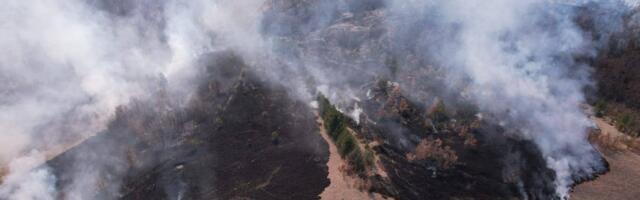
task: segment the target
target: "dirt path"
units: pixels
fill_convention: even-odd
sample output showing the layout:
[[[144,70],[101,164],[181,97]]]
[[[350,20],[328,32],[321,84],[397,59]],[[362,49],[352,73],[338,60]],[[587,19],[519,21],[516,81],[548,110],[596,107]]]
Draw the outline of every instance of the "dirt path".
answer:
[[[592,121],[596,124],[599,129],[601,130],[599,138],[599,142],[603,142],[611,149],[622,151],[629,150],[630,146],[634,146],[633,143],[634,139],[626,134],[620,132],[617,128],[612,125],[605,119],[592,117]]]
[[[599,200],[603,199],[616,200],[628,200],[640,198],[640,156],[631,152],[625,152],[612,155],[604,155],[610,165],[610,172],[599,177],[594,181],[587,182],[577,186],[571,195],[571,199],[578,200]]]
[[[320,196],[322,200],[360,200],[371,199],[373,200],[384,199],[380,194],[373,194],[362,191],[357,188],[357,184],[360,180],[356,178],[345,175],[342,169],[343,169],[346,163],[340,156],[333,142],[325,131],[323,122],[318,116],[318,122],[320,129],[320,133],[322,137],[327,143],[329,146],[329,160],[327,163],[329,173],[328,177],[330,180],[330,185],[322,192]]]
[[[604,199],[615,200],[640,199],[640,155],[630,151],[626,145],[616,141],[621,139],[628,137],[604,120],[599,118],[593,118],[593,120],[600,129],[602,133],[598,139],[611,145],[607,147],[599,146],[602,151],[605,158],[610,163],[610,172],[600,176],[595,180],[581,184],[575,187],[571,195],[571,199],[578,200],[597,200]]]

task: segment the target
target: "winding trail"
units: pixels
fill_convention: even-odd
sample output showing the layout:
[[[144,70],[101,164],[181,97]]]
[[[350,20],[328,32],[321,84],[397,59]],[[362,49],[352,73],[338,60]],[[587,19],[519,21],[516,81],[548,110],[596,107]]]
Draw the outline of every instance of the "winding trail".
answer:
[[[373,193],[369,193],[358,189],[358,185],[359,179],[346,175],[343,170],[346,165],[346,161],[341,158],[336,147],[324,128],[324,124],[321,118],[316,114],[318,124],[322,138],[326,141],[329,147],[329,160],[327,163],[329,173],[328,177],[330,180],[330,185],[320,194],[321,200],[364,200],[368,199],[375,200],[380,200],[384,199],[381,195]]]

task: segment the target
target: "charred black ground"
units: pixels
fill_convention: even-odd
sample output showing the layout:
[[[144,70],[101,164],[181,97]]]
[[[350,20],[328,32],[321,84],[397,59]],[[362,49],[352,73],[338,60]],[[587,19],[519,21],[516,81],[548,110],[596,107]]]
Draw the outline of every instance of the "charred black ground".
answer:
[[[245,58],[229,51],[218,52],[204,56],[194,94],[186,103],[171,97],[166,89],[166,81],[160,76],[149,97],[134,100],[118,109],[108,129],[48,162],[57,178],[56,186],[60,192],[58,198],[65,198],[65,191],[82,186],[78,175],[96,170],[80,168],[85,162],[107,167],[99,174],[100,191],[88,191],[97,199],[316,199],[330,183],[327,177],[328,145],[320,136],[313,108],[290,90],[290,86],[263,78],[264,73],[288,73],[293,65],[303,65],[299,60],[311,59],[327,67],[323,72],[342,80],[337,82],[359,90],[353,91],[354,99],[363,110],[358,116],[349,116],[353,107],[343,111],[343,120],[355,138],[368,144],[388,175],[357,173],[351,174],[370,184],[366,191],[397,199],[559,199],[555,190],[556,173],[549,168],[537,146],[532,142],[520,137],[511,129],[500,126],[495,116],[479,116],[476,107],[462,94],[441,87],[448,83],[436,63],[416,52],[450,32],[399,27],[392,31],[382,25],[388,22],[384,1],[349,1],[346,8],[335,8],[335,13],[316,13],[314,8],[334,5],[311,0],[291,1],[271,1],[265,8],[265,17],[261,27],[262,35],[274,40],[276,51],[291,62],[271,62],[281,66],[272,72],[246,62]],[[638,60],[633,54],[638,48],[635,41],[624,48],[624,53],[609,52],[589,61],[598,64],[596,77],[603,82],[598,94],[612,101],[624,103],[636,108],[635,87],[637,70],[629,66]],[[401,39],[407,35],[425,36],[417,45]],[[338,73],[356,74],[363,77],[353,81]],[[114,12],[125,16],[130,10],[114,8]],[[316,95],[331,95],[312,89]],[[611,88],[625,88],[623,93]],[[327,101],[335,106],[344,103]]]
[[[182,108],[163,95],[162,83],[151,100],[133,100],[129,105],[119,108],[114,121],[110,123],[109,129],[48,162],[58,178],[57,187],[62,191],[75,186],[71,178],[87,169],[74,168],[83,162],[92,162],[106,166],[107,171],[102,171],[101,191],[94,191],[97,198],[140,199],[174,199],[179,197],[191,199],[317,199],[329,182],[327,178],[327,144],[320,137],[312,108],[306,103],[295,100],[281,87],[262,81],[246,67],[241,58],[227,52],[214,55],[207,67],[207,78],[199,84],[197,96]],[[366,141],[375,141],[380,144],[372,147],[390,177],[361,177],[373,183],[369,191],[398,199],[446,199],[453,198],[504,199],[528,197],[534,199],[551,199],[557,197],[553,186],[554,172],[548,168],[534,144],[508,135],[499,127],[473,118],[453,120],[451,115],[439,121],[431,121],[429,109],[416,106],[402,95],[399,88],[390,82],[382,81],[371,89],[376,92],[372,98],[362,102],[364,110],[359,124],[348,120],[354,136]],[[458,157],[445,166],[446,157],[435,156],[412,160],[407,158],[423,140],[442,142],[437,148],[446,148]],[[124,176],[121,186],[115,186],[118,181],[114,175]]]
[[[291,99],[281,87],[273,87],[261,81],[251,72],[244,71],[245,66],[241,59],[229,53],[222,53],[206,68],[211,76],[222,74],[228,78],[206,79],[198,89],[198,96],[184,108],[175,107],[168,99],[163,99],[161,90],[150,101],[138,100],[120,108],[115,119],[106,131],[76,147],[48,163],[59,178],[58,187],[63,191],[68,187],[73,187],[69,178],[80,169],[74,169],[74,162],[92,162],[110,156],[128,158],[119,162],[104,163],[110,171],[104,171],[105,191],[96,191],[96,198],[106,197],[122,199],[174,199],[178,198],[193,199],[319,199],[318,195],[329,184],[326,171],[327,147],[319,136],[311,110],[305,103]],[[115,189],[116,193],[110,193],[107,174],[119,174],[125,177],[120,188]]]

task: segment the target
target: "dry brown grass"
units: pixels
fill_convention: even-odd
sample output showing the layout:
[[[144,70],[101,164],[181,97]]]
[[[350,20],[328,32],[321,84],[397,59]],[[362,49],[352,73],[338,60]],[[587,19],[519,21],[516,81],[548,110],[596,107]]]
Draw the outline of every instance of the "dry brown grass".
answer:
[[[593,117],[592,120],[597,126],[599,129],[589,135],[589,140],[595,144],[599,147],[604,151],[636,151],[640,149],[640,139],[625,134],[620,131],[615,127],[606,119],[598,118]]]
[[[438,163],[439,167],[446,169],[450,168],[454,165],[458,158],[455,151],[448,146],[443,146],[442,140],[438,139],[433,140],[429,139],[423,139],[418,145],[414,151],[414,153],[407,154],[407,158],[409,161],[413,161],[429,159],[435,159]]]

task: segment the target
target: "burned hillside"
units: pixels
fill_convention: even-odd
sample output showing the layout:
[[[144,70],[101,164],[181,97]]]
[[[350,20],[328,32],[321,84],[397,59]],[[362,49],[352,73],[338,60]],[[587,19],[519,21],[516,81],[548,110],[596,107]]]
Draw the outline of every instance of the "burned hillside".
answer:
[[[422,1],[379,0],[243,0],[148,1],[70,0],[66,3],[41,1],[33,5],[16,0],[11,0],[1,11],[8,14],[7,28],[0,30],[0,46],[7,51],[0,55],[0,131],[0,141],[13,141],[0,144],[0,200],[100,199],[417,199],[570,199],[575,186],[593,180],[624,163],[611,152],[638,153],[640,142],[632,137],[640,133],[639,72],[634,66],[638,61],[638,5],[627,0],[563,1],[509,0],[469,1],[460,0]]]
[[[209,78],[199,84],[197,95],[184,107],[178,106],[159,91],[149,100],[138,100],[118,109],[115,119],[106,131],[48,162],[59,179],[56,185],[61,192],[75,186],[76,181],[65,177],[75,177],[75,173],[82,173],[84,169],[74,169],[83,162],[92,162],[103,173],[96,188],[87,188],[94,198],[141,199],[173,199],[177,198],[198,199],[226,199],[249,198],[284,199],[315,199],[328,183],[325,163],[327,159],[327,145],[320,140],[313,116],[307,104],[290,98],[281,87],[269,85],[255,76],[254,72],[248,72],[241,58],[223,52],[214,63],[210,63],[205,74]],[[122,178],[121,188],[113,188],[113,178]],[[97,163],[106,157],[114,157],[111,162]],[[64,192],[59,198],[68,198]]]
[[[523,198],[542,199],[556,199],[554,188],[550,186],[555,177],[554,172],[546,166],[534,144],[524,140],[508,135],[504,129],[474,116],[468,119],[460,118],[445,111],[436,111],[415,106],[403,97],[398,88],[390,82],[381,81],[382,88],[374,88],[375,94],[369,99],[362,102],[364,111],[360,116],[360,123],[347,120],[357,137],[372,147],[389,177],[385,182],[379,176],[367,177],[374,183],[371,191],[392,195],[397,199],[418,199],[422,198],[445,199],[449,198],[498,199]],[[446,119],[436,116],[441,114],[451,116]]]
[[[160,80],[158,90],[147,100],[134,100],[128,105],[120,107],[106,131],[90,139],[48,162],[58,180],[56,184],[60,191],[83,184],[72,178],[86,172],[79,163],[90,162],[101,171],[97,184],[86,191],[96,198],[139,199],[172,199],[176,198],[203,199],[219,198],[224,199],[250,198],[267,199],[315,199],[329,183],[326,178],[327,146],[320,138],[311,107],[305,103],[292,99],[282,87],[272,85],[260,80],[239,58],[229,53],[220,53],[208,68],[206,79],[199,84],[197,94],[183,108],[167,97]],[[450,111],[417,106],[405,98],[394,83],[382,80],[371,89],[371,98],[363,101],[358,123],[336,110],[341,120],[326,123],[343,123],[357,141],[366,143],[368,150],[378,158],[387,177],[380,176],[381,171],[371,174],[357,172],[352,175],[370,183],[367,191],[397,199],[444,198],[468,198],[491,199],[530,198],[547,199],[556,197],[552,183],[555,173],[546,167],[537,148],[530,142],[508,135],[504,129],[473,116],[453,115]],[[371,167],[372,163],[363,160],[362,168]],[[123,177],[121,184],[107,184],[116,182],[117,176]],[[70,198],[62,191],[58,198]],[[225,74],[222,78],[213,74]]]

